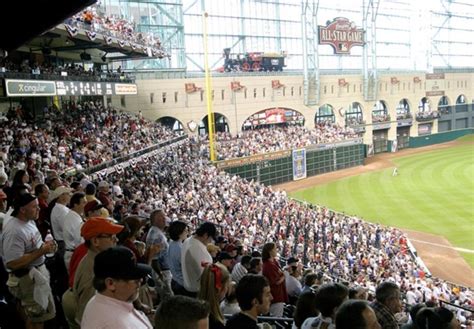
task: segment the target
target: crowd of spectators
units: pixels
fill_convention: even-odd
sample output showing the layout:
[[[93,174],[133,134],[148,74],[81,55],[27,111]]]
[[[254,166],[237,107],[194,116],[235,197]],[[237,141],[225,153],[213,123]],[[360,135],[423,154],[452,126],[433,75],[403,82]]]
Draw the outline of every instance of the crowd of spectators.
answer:
[[[346,115],[346,126],[353,126],[362,125],[366,123],[365,120],[363,120],[362,116],[353,116],[347,117]]]
[[[440,113],[438,111],[429,109],[427,110],[422,110],[417,112],[416,115],[416,120],[419,121],[433,120],[438,118],[440,117]]]
[[[384,114],[372,114],[372,121],[373,123],[388,122],[391,120],[390,114],[386,113]]]
[[[323,207],[312,207],[287,198],[284,191],[274,191],[270,188],[254,182],[248,182],[235,176],[231,176],[207,165],[201,158],[193,154],[193,145],[186,145],[159,157],[136,165],[110,177],[111,181],[124,186],[123,193],[139,203],[132,203],[135,213],[145,216],[155,207],[163,208],[173,220],[181,219],[187,221],[192,228],[202,221],[217,223],[226,237],[244,246],[248,250],[259,249],[266,241],[274,241],[282,258],[293,256],[305,261],[304,265],[328,276],[354,284],[374,293],[377,285],[385,280],[392,280],[401,286],[403,291],[422,291],[425,300],[440,299],[469,306],[472,298],[470,291],[457,287],[453,290],[452,286],[440,280],[426,278],[422,268],[416,263],[408,251],[406,239],[401,231],[368,223],[358,218],[335,213]],[[422,301],[423,297],[416,300]]]
[[[53,106],[44,108],[43,114],[44,122],[40,124],[33,124],[26,121],[26,113],[19,105],[9,116],[8,121],[0,123],[0,138],[2,142],[0,151],[0,155],[6,169],[14,168],[27,170],[31,177],[35,177],[37,171],[45,173],[49,170],[55,170],[62,173],[68,170],[81,170],[89,168],[173,138],[179,135],[158,123],[149,122],[139,115],[134,115],[117,110],[111,107],[105,107],[99,102],[91,102],[77,103],[71,102],[62,104],[62,110],[58,110]]]
[[[116,38],[121,41],[125,41],[129,42],[133,45],[138,45],[150,48],[159,52],[158,57],[162,58],[163,57],[168,56],[162,46],[160,39],[155,36],[151,33],[140,32],[136,31],[136,26],[135,22],[113,15],[107,15],[100,5],[93,5],[78,13],[65,21],[65,23],[73,27],[80,27],[89,31],[100,33],[104,35]]]
[[[40,209],[51,209],[39,213],[36,223],[43,239],[51,228],[56,240],[63,241],[64,246],[61,263],[69,272],[51,271],[55,300],[61,300],[66,314],[65,289],[57,291],[60,282],[68,282],[76,267],[82,275],[68,284],[74,294],[82,294],[77,281],[84,276],[91,278],[93,272],[103,283],[94,282],[97,293],[88,306],[82,299],[80,307],[84,329],[101,319],[92,306],[103,302],[122,286],[107,280],[133,280],[133,308],[144,312],[152,321],[157,299],[162,300],[173,293],[180,293],[205,300],[210,307],[207,312],[212,328],[224,328],[223,312],[216,307],[221,298],[226,296],[232,281],[238,281],[235,291],[242,314],[252,317],[269,311],[274,315],[282,315],[284,302],[297,301],[304,291],[316,289],[317,308],[308,324],[337,322],[331,312],[337,305],[322,309],[321,303],[326,288],[341,291],[341,302],[351,293],[347,287],[355,289],[355,295],[368,293],[378,300],[377,289],[386,282],[391,282],[393,290],[401,289],[409,306],[426,301],[435,307],[440,299],[472,309],[473,297],[471,290],[428,277],[409,252],[406,238],[400,230],[366,222],[358,218],[334,212],[324,207],[307,205],[291,199],[284,192],[219,171],[202,157],[202,145],[194,140],[164,148],[161,153],[135,162],[95,181],[84,175],[62,179],[58,175],[66,167],[59,165],[68,159],[82,163],[75,155],[84,148],[89,160],[100,157],[101,161],[140,148],[149,143],[172,138],[172,133],[148,122],[139,115],[135,116],[104,108],[98,103],[70,104],[66,105],[60,122],[50,121],[45,128],[38,128],[17,118],[9,121],[3,130],[2,140],[7,141],[7,151],[2,154],[6,172],[17,172],[10,181],[3,175],[0,211],[6,212],[3,232],[13,219],[9,215],[32,219],[24,216],[31,213],[30,205],[37,201],[27,193],[34,193],[40,200]],[[106,254],[99,253],[102,266],[93,266],[93,255],[106,250],[101,239],[106,238],[115,243],[114,238],[120,227],[102,224],[95,216],[109,216],[127,229],[118,234],[118,243],[132,250],[114,249]],[[153,265],[154,283],[137,284],[145,270],[128,273],[136,266],[120,267],[115,259],[129,259],[131,251],[139,262]],[[258,281],[260,277],[241,275],[245,273],[262,273],[266,277],[258,291],[267,293],[265,301],[259,295],[257,303],[243,302],[242,291],[253,291],[244,289],[250,279]],[[306,135],[320,141],[332,140],[340,128],[321,126],[315,138],[310,132]],[[55,208],[64,210],[64,229],[62,237],[55,228],[53,218],[60,218]],[[89,252],[88,273],[75,256]],[[458,319],[469,325],[472,313],[456,310]],[[78,325],[77,310],[73,307],[68,319],[72,325]],[[137,315],[140,327],[151,328],[149,321]],[[299,135],[300,127],[291,127],[288,139]],[[231,317],[229,328],[236,328],[242,319]],[[115,318],[104,316],[102,321],[115,321],[125,315],[119,312]],[[48,242],[39,257],[52,251]],[[13,206],[13,212],[4,208],[4,199]],[[41,164],[36,167],[29,163],[39,158]],[[276,133],[281,134],[289,128],[277,128]],[[286,268],[279,262],[281,258],[288,261]],[[31,176],[24,169],[37,169]],[[395,321],[406,322],[402,314]],[[43,161],[50,154],[55,160]],[[232,296],[228,296],[226,306],[232,302]],[[257,137],[258,132],[252,131],[249,135]],[[179,243],[194,232],[183,244]],[[299,292],[298,282],[304,283]]]
[[[72,78],[96,78],[115,79],[128,78],[128,76],[119,69],[116,71],[109,70],[105,71],[96,66],[85,69],[83,65],[76,63],[66,63],[62,65],[45,62],[41,63],[36,62],[32,63],[27,59],[17,63],[7,58],[0,59],[0,72],[9,73],[14,73],[27,74],[31,77],[36,76],[43,76],[50,79],[61,79],[66,76]]]
[[[410,119],[414,118],[413,117],[411,113],[407,111],[397,111],[397,120]]]
[[[243,131],[234,136],[228,133],[216,133],[216,154],[218,160],[249,156],[259,154],[306,147],[317,144],[322,144],[333,143],[356,138],[359,136],[350,128],[346,128],[330,122],[316,124],[315,129],[309,129],[301,125],[275,126],[268,128],[263,128]],[[201,143],[200,152],[203,157],[208,156],[209,150],[206,137],[201,137]]]

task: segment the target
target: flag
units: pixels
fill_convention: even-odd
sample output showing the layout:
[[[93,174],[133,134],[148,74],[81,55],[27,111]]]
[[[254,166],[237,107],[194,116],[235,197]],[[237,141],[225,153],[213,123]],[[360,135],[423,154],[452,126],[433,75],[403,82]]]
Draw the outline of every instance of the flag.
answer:
[[[86,34],[88,38],[92,41],[94,41],[95,40],[97,35],[96,32],[92,31],[86,31]]]
[[[66,30],[71,37],[75,37],[77,35],[78,31],[77,27],[74,27],[68,24],[64,24]]]

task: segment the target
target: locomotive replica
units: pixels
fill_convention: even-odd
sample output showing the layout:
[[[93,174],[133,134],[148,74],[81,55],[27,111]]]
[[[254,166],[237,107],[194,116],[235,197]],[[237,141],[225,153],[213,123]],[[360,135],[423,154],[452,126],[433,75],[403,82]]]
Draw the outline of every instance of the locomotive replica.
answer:
[[[225,59],[224,66],[219,70],[223,72],[242,71],[247,72],[270,71],[282,71],[285,66],[285,61],[286,53],[275,53],[253,52],[248,52],[244,54],[239,54],[234,58],[230,55],[231,48],[225,48],[223,54]]]

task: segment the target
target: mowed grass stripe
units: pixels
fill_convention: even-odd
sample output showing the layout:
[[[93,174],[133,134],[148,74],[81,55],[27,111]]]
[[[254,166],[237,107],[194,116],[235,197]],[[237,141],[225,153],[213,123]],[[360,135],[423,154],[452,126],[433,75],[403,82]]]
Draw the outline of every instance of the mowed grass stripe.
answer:
[[[370,221],[398,227],[427,232],[445,236],[455,246],[474,250],[474,145],[468,144],[426,153],[393,159],[394,165],[398,167],[400,174],[396,177],[392,177],[392,168],[382,170],[348,178],[313,188],[292,193],[294,197],[313,203],[323,204],[333,209],[358,216]],[[472,265],[472,254],[464,253],[468,262]]]

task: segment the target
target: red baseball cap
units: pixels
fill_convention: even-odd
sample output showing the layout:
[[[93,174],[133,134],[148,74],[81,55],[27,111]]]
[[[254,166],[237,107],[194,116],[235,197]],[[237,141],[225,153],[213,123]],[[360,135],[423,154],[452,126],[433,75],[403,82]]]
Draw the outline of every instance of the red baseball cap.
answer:
[[[81,235],[86,241],[101,234],[118,234],[123,230],[124,226],[115,224],[110,220],[105,218],[99,217],[92,217],[83,224],[81,228]]]

